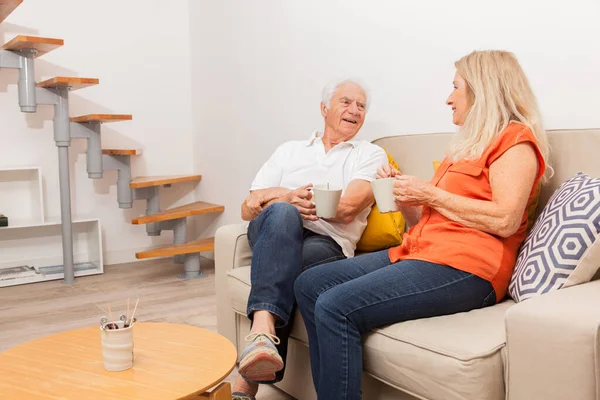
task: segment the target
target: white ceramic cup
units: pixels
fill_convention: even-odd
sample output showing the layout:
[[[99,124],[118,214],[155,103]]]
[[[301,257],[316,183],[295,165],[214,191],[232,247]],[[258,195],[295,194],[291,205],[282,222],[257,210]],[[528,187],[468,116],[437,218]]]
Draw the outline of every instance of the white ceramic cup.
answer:
[[[330,185],[328,190],[328,185],[324,184],[325,185],[315,185],[313,188],[313,198],[312,200],[316,207],[316,215],[321,218],[334,218],[337,213],[337,209],[342,193],[342,189],[336,188]]]
[[[371,183],[374,195],[378,208],[381,213],[393,212],[398,211],[398,207],[394,199],[393,190],[394,186],[395,178],[386,178],[374,180]]]
[[[126,329],[123,321],[112,321],[105,324],[100,327],[101,335],[102,351],[104,362],[104,368],[108,371],[123,371],[132,368],[134,356],[133,353],[133,328],[136,322],[132,322]],[[104,325],[115,324],[120,328],[118,329],[106,329]]]

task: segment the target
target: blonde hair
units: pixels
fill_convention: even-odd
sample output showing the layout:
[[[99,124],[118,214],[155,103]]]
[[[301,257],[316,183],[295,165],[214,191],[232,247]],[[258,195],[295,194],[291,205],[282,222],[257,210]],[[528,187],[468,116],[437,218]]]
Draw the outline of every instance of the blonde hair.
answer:
[[[455,63],[456,71],[467,83],[467,92],[472,103],[457,137],[449,149],[449,156],[455,160],[464,159],[475,159],[479,158],[496,137],[512,122],[518,122],[526,126],[532,131],[542,156],[547,164],[550,149],[547,137],[544,130],[536,99],[532,91],[527,78],[515,56],[511,52],[492,50],[486,51],[475,51],[462,58]],[[548,164],[546,171],[552,171]]]

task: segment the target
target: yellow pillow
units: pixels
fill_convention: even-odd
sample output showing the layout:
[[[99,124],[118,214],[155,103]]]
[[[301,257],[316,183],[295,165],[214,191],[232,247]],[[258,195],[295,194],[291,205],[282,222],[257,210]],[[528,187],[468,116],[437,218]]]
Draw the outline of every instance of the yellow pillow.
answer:
[[[376,204],[374,204],[368,217],[367,221],[367,225],[363,233],[361,238],[357,244],[357,251],[370,252],[384,249],[402,244],[402,239],[405,229],[405,220],[400,212],[380,213]],[[389,162],[394,168],[400,169],[389,153],[386,152]]]
[[[433,167],[434,173],[435,173],[441,164],[442,163],[438,160],[433,160]]]

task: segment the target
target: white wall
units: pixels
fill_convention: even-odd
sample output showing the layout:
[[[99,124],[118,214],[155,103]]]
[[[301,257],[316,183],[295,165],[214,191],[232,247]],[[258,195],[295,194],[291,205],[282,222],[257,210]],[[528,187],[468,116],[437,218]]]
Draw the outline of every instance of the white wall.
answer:
[[[279,143],[289,140],[306,138],[312,130],[322,128],[319,106],[321,88],[329,79],[348,75],[362,77],[372,89],[373,104],[360,135],[367,140],[389,135],[453,130],[450,110],[444,103],[452,87],[453,62],[474,49],[507,49],[516,54],[529,77],[544,115],[547,128],[577,128],[600,127],[600,5],[596,0],[507,0],[500,2],[473,0],[433,0],[409,1],[360,0],[246,1],[240,0],[190,1],[193,115],[195,169],[205,175],[196,197],[221,202],[226,205],[226,213],[218,223],[239,222],[239,207],[257,170]],[[214,230],[214,223],[201,233]]]
[[[134,175],[178,174],[194,172],[191,121],[190,58],[188,4],[185,0],[170,1],[154,0],[109,0],[98,2],[75,0],[25,0],[0,27],[0,31],[6,42],[19,33],[65,39],[65,46],[38,59],[36,63],[37,80],[57,76],[99,77],[100,85],[74,92],[71,97],[71,115],[104,112],[133,114],[133,121],[103,125],[104,146],[141,148],[145,153],[133,162]],[[37,165],[43,168],[47,204],[46,213],[50,216],[60,216],[58,182],[57,151],[52,138],[52,107],[41,106],[37,114],[27,115],[19,112],[17,94],[17,72],[3,69],[0,73],[0,150],[0,167]],[[88,180],[85,168],[85,142],[79,139],[71,146],[71,171],[73,214],[99,217],[103,223],[105,260],[108,264],[133,260],[135,251],[172,240],[169,233],[160,238],[147,238],[144,226],[130,225],[131,217],[145,213],[143,202],[137,201],[133,210],[120,210],[116,201],[116,172],[110,172],[100,181]],[[163,206],[193,199],[193,185],[181,185],[163,191]]]
[[[311,131],[322,127],[319,106],[321,87],[332,78],[349,75],[361,77],[373,88],[373,105],[360,136],[367,139],[396,134],[454,130],[445,100],[451,88],[454,60],[474,49],[503,48],[516,52],[532,82],[549,128],[600,127],[600,23],[600,6],[596,0],[549,1],[539,0],[508,0],[501,3],[477,0],[403,2],[375,0],[305,0],[301,1],[187,0],[140,0],[95,2],[75,0],[26,0],[0,27],[5,42],[19,33],[64,38],[65,46],[38,59],[35,72],[39,79],[60,75],[100,78],[101,84],[72,94],[72,115],[96,112],[133,113],[134,121],[103,126],[105,146],[143,148],[144,154],[133,162],[134,175],[201,173],[204,177],[192,196],[193,185],[178,185],[162,191],[163,208],[195,199],[225,204],[227,212],[220,217],[197,218],[197,235],[209,235],[218,225],[239,221],[239,207],[257,170],[278,144],[287,140],[306,138]],[[46,214],[55,217],[59,215],[57,154],[52,137],[52,108],[43,106],[36,115],[20,114],[17,103],[16,71],[0,71],[0,140],[2,152],[0,167],[40,165],[45,175]],[[101,181],[91,181],[85,172],[85,143],[75,140],[71,149],[73,214],[100,217],[104,228],[105,259],[108,264],[132,260],[135,251],[172,240],[169,233],[160,238],[147,238],[143,227],[130,225],[130,218],[143,213],[143,202],[137,202],[133,210],[119,210],[116,201],[115,173],[109,172]]]

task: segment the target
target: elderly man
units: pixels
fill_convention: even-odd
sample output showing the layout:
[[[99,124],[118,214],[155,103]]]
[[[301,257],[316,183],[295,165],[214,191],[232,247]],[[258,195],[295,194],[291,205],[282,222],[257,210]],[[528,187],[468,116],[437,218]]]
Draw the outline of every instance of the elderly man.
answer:
[[[365,141],[354,139],[363,124],[369,101],[365,88],[355,81],[345,80],[330,84],[324,90],[320,107],[325,124],[324,131],[312,134],[308,140],[288,142],[280,146],[259,171],[242,206],[242,218],[249,222],[248,239],[253,251],[251,270],[252,287],[248,301],[247,314],[252,321],[252,329],[246,339],[249,343],[240,357],[239,370],[241,376],[234,385],[233,398],[241,400],[254,399],[259,383],[273,383],[282,379],[287,347],[295,306],[293,288],[295,280],[301,271],[316,265],[353,256],[356,245],[365,227],[370,208],[374,201],[370,183],[375,178],[377,170],[388,160],[382,148]],[[315,207],[311,201],[313,185],[326,183],[344,189],[335,218],[321,219],[316,216]]]

